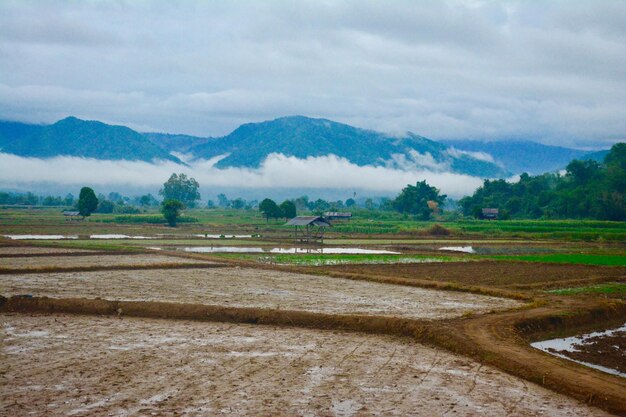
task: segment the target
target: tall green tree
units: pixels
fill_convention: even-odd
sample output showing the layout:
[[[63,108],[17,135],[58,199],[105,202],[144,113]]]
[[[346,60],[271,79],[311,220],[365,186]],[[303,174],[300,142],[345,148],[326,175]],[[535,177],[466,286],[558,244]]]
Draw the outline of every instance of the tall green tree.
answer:
[[[80,215],[86,217],[90,216],[96,210],[98,206],[98,199],[95,194],[94,190],[88,187],[83,187],[80,191],[78,203],[77,205]]]
[[[166,220],[169,226],[176,227],[180,214],[181,210],[185,207],[183,203],[177,200],[171,199],[163,201],[161,208],[161,212]]]
[[[427,220],[431,217],[433,209],[433,202],[437,206],[442,206],[447,196],[441,194],[438,189],[427,184],[426,181],[417,182],[415,186],[409,184],[401,192],[392,203],[393,208],[401,213],[405,213],[414,215],[421,220]]]
[[[165,200],[177,200],[188,207],[195,207],[197,201],[200,200],[199,185],[195,178],[187,177],[184,173],[178,174],[173,173],[168,180],[164,183],[163,187],[158,194],[163,196]]]
[[[285,200],[285,201],[281,203],[279,207],[281,212],[281,216],[285,218],[286,220],[289,219],[296,217],[297,211],[296,206],[294,202],[290,200]]]
[[[264,216],[268,222],[270,218],[281,218],[281,211],[277,204],[273,200],[266,198],[261,202],[259,206],[259,210]]]

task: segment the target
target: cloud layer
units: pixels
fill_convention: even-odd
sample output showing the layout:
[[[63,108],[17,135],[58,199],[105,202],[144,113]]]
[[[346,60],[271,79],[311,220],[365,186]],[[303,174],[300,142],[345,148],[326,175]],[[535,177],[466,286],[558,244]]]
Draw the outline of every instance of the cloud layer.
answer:
[[[218,158],[210,160],[196,160],[186,167],[169,161],[158,161],[153,164],[145,162],[96,160],[73,157],[58,157],[47,159],[29,158],[0,153],[0,188],[14,188],[27,189],[37,184],[47,183],[77,188],[85,185],[105,189],[134,188],[158,190],[172,173],[185,173],[195,178],[204,189],[211,189],[214,195],[220,190],[236,188],[263,189],[270,193],[272,189],[294,189],[294,197],[297,190],[321,188],[343,190],[366,190],[372,195],[396,193],[408,184],[423,180],[441,189],[443,193],[456,198],[471,193],[482,183],[481,179],[464,175],[420,170],[404,170],[370,166],[360,167],[334,155],[303,159],[276,154],[270,155],[259,169],[249,169],[235,168],[219,169],[212,167]]]
[[[0,63],[3,76],[0,86],[0,118],[49,123],[68,115],[126,125],[138,129],[222,136],[242,123],[295,114],[329,118],[361,127],[393,132],[410,130],[432,138],[530,138],[557,144],[603,146],[624,138],[626,127],[626,2],[609,0],[500,1],[478,0],[416,1],[250,1],[209,2],[203,1],[137,1],[127,0],[91,2],[7,0],[0,2]]]

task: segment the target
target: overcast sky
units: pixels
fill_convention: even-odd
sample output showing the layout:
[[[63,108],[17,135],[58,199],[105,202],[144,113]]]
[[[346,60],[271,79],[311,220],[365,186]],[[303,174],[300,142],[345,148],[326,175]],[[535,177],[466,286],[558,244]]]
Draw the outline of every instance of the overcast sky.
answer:
[[[493,139],[526,138],[554,144],[601,147],[626,138],[626,1],[363,1],[50,1],[0,0],[0,118],[47,124],[69,115],[130,126],[142,131],[161,131],[209,136],[224,135],[243,123],[296,114],[328,118],[356,126],[394,133],[410,131],[435,139],[456,138]]]

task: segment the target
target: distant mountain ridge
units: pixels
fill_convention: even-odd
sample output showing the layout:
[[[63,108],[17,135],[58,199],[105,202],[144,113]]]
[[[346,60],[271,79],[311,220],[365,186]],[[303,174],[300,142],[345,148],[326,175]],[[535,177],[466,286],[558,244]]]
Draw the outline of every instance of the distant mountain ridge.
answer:
[[[434,171],[447,171],[475,176],[490,177],[502,176],[508,173],[506,169],[490,161],[478,158],[468,153],[459,152],[446,145],[409,132],[403,137],[393,137],[374,131],[362,129],[325,119],[317,119],[300,116],[289,116],[258,123],[248,123],[240,126],[227,136],[212,139],[202,138],[195,144],[188,143],[189,137],[179,139],[181,148],[175,149],[170,146],[176,138],[162,137],[167,144],[168,149],[191,153],[197,158],[207,159],[225,155],[217,164],[217,168],[236,167],[258,168],[270,154],[277,153],[302,159],[309,157],[318,157],[332,155],[346,159],[352,163],[361,166],[385,166],[395,168],[428,169]],[[158,139],[154,134],[148,134],[155,144]]]
[[[526,172],[534,174],[563,169],[572,159],[588,159],[602,160],[607,151],[590,152],[527,141],[482,142],[461,140],[439,142],[411,133],[398,137],[370,130],[362,129],[329,120],[299,116],[288,116],[258,123],[243,124],[226,136],[216,138],[164,133],[139,133],[127,127],[110,125],[96,121],[87,121],[69,117],[50,125],[35,125],[16,122],[0,121],[0,152],[30,157],[44,158],[64,155],[109,160],[137,160],[142,161],[167,160],[183,164],[172,152],[189,155],[197,159],[221,158],[215,166],[219,168],[236,167],[257,168],[273,153],[301,159],[334,155],[360,166],[376,166],[412,170],[418,169],[439,172],[451,172],[486,178],[506,177],[514,173]]]
[[[174,162],[181,163],[179,159],[151,142],[143,135],[125,126],[115,126],[96,121],[87,121],[78,119],[74,117],[68,117],[50,125],[34,125],[16,122],[0,122],[0,152],[9,153],[23,156],[44,158],[58,156],[70,156],[114,160],[137,160],[150,162],[154,160],[169,160]]]

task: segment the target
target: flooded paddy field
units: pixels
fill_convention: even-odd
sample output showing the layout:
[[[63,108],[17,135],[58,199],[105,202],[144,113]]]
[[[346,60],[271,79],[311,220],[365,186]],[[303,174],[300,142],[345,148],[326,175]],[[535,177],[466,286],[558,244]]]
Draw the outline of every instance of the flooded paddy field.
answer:
[[[363,334],[248,325],[104,317],[19,315],[1,314],[0,347],[4,360],[0,363],[3,385],[0,402],[0,414],[7,415],[260,415],[386,416],[437,415],[544,416],[606,416],[604,412],[469,359],[424,346],[408,339]]]
[[[210,263],[211,262],[179,257],[147,254],[127,255],[112,255],[60,256],[30,257],[10,258],[0,258],[0,267],[4,268],[19,269],[42,268],[66,268],[92,266],[114,266],[131,265],[136,266],[166,264]]]
[[[160,301],[289,310],[299,310],[332,314],[354,314],[381,315],[425,319],[436,319],[456,317],[471,313],[480,313],[522,306],[520,302],[508,299],[458,292],[450,292],[402,286],[259,269],[229,267],[205,269],[176,269],[93,271],[87,272],[12,274],[0,275],[0,294],[6,296],[20,294],[31,294],[35,296],[101,298],[113,300]]]
[[[601,371],[626,378],[626,323],[618,328],[576,336],[565,338],[548,340],[532,343],[533,347],[559,357],[577,362]]]

